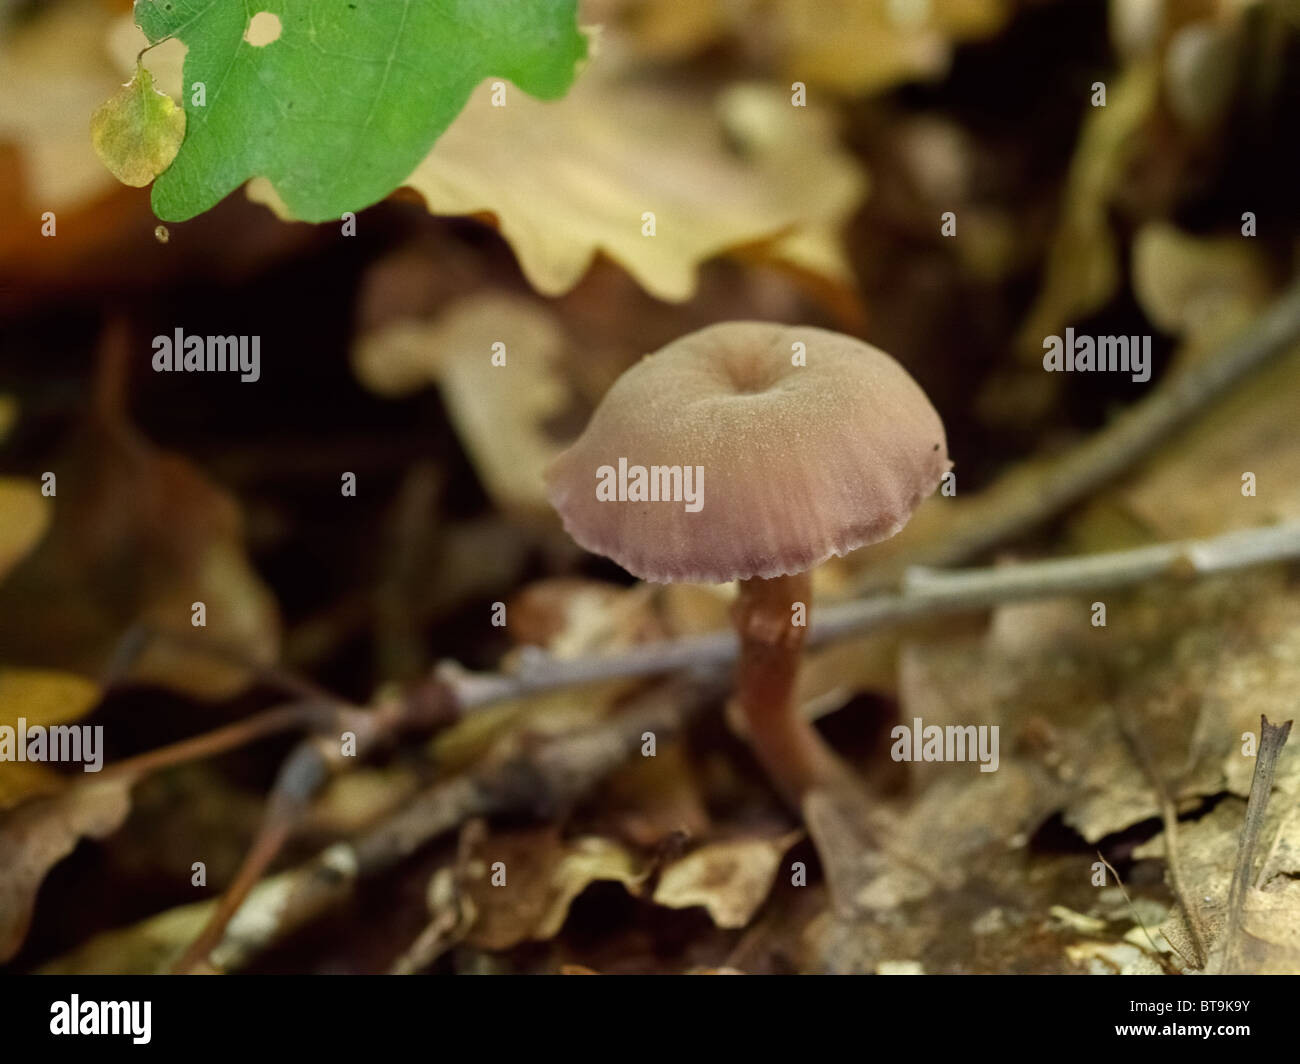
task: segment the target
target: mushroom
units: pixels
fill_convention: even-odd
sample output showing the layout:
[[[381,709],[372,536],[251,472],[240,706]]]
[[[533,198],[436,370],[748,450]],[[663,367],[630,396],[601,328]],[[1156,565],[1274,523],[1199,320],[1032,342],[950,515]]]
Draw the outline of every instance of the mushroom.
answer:
[[[823,329],[755,322],[720,323],[682,337],[630,367],[609,389],[582,435],[553,462],[546,475],[551,500],[573,540],[649,582],[740,582],[732,617],[740,640],[736,693],[754,751],[787,800],[799,810],[812,789],[841,787],[853,776],[792,701],[811,595],[810,571],[823,561],[896,535],[950,467],[942,422],[922,390],[894,358],[860,340]]]

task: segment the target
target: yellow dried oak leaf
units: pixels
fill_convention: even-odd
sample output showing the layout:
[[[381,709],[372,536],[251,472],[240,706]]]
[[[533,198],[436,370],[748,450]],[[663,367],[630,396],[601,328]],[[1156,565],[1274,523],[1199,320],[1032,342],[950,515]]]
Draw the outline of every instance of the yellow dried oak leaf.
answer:
[[[124,184],[135,187],[146,186],[171,165],[184,138],[186,122],[185,112],[170,97],[154,88],[153,75],[138,63],[134,77],[96,111],[91,121],[92,144],[101,161]]]

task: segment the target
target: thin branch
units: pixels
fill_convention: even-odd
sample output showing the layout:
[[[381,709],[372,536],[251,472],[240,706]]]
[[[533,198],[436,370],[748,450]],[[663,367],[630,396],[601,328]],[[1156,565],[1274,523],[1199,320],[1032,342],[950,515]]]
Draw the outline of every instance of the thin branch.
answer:
[[[276,707],[218,729],[149,751],[107,766],[99,776],[100,780],[122,776],[131,777],[133,782],[152,772],[223,753],[276,733],[299,728],[317,726],[325,719],[335,719],[334,708],[314,701],[304,701]]]
[[[455,708],[444,688],[418,697],[386,702],[368,711],[338,705],[319,734],[303,739],[283,762],[256,836],[230,886],[226,889],[205,926],[173,968],[175,975],[210,970],[210,955],[245,900],[262,879],[309,809],[310,803],[326,781],[374,752],[379,746],[410,730],[424,730],[436,723],[446,723],[455,717]],[[343,732],[352,735],[351,749],[345,755],[341,741]],[[335,737],[325,733],[330,722],[334,725]]]
[[[1132,586],[1163,575],[1211,575],[1300,557],[1300,521],[1265,528],[1232,532],[1210,539],[1186,541],[1116,552],[945,573],[924,569],[908,570],[903,590],[819,608],[814,617],[808,645],[815,646],[858,635],[888,624],[992,607],[1002,603]],[[616,679],[646,677],[678,671],[720,672],[734,660],[737,648],[732,631],[714,632],[635,646],[612,655],[558,660],[538,650],[523,655],[512,672],[473,673],[452,662],[441,663],[431,678],[416,686],[399,702],[388,706],[379,731],[364,725],[364,733],[375,743],[406,729],[427,729],[450,723],[460,716],[516,697]],[[301,726],[318,731],[339,723],[341,711],[356,725],[357,708],[336,702],[327,707],[306,699],[107,767],[105,773],[142,773],[226,751],[269,734]]]
[[[336,843],[297,868],[258,885],[210,954],[213,967],[226,972],[246,966],[253,958],[349,899],[359,881],[384,873],[428,843],[473,818],[518,811],[552,811],[574,803],[641,748],[643,732],[651,731],[663,743],[723,693],[720,682],[668,681],[633,698],[612,717],[589,729],[556,737],[510,759],[490,760],[470,772],[436,783],[397,812],[352,842]]]
[[[353,840],[334,843],[303,864],[260,882],[229,922],[219,944],[211,952],[206,971],[232,971],[246,967],[253,959],[349,900],[360,882],[382,874],[428,843],[474,818],[526,811],[539,816],[551,815],[579,800],[621,764],[637,755],[647,731],[653,732],[660,743],[666,742],[721,696],[724,684],[677,679],[650,688],[628,700],[616,713],[594,726],[541,741],[508,758],[488,758],[472,770],[433,784],[405,806]],[[151,934],[150,925],[167,914],[158,914],[116,934]],[[76,953],[45,966],[56,970]]]
[[[298,746],[282,766],[258,832],[232,882],[222,894],[207,923],[173,967],[173,974],[187,974],[208,969],[210,952],[220,940],[228,924],[250,893],[261,880],[293,831],[311,799],[325,777],[320,756],[309,740]]]
[[[1115,420],[1060,457],[1022,464],[973,497],[950,527],[943,527],[943,536],[912,542],[905,533],[894,545],[898,553],[864,575],[869,587],[891,579],[902,564],[922,562],[933,565],[958,565],[1000,544],[1023,536],[1112,481],[1156,449],[1159,444],[1194,419],[1243,379],[1290,349],[1300,337],[1300,282],[1297,278],[1273,304],[1216,353],[1166,379],[1144,399],[1131,406]]]
[[[1151,948],[1154,958],[1166,974],[1174,974],[1171,965],[1157,945],[1133,903],[1118,872],[1101,852],[1097,851],[1098,858],[1115,879],[1116,884],[1129,908],[1130,915],[1141,929]],[[1187,964],[1187,959],[1179,953],[1180,958]],[[1177,952],[1177,947],[1170,943],[1168,944]]]
[[[101,684],[107,689],[124,682],[132,668],[151,643],[160,643],[212,659],[245,671],[256,680],[295,698],[341,705],[342,700],[309,679],[280,666],[250,660],[246,649],[216,638],[142,623],[138,623],[127,630],[117,642],[104,671]]]
[[[915,568],[905,574],[902,589],[816,609],[808,641],[811,647],[864,633],[889,624],[982,609],[1009,602],[1131,587],[1162,576],[1208,576],[1263,564],[1300,558],[1300,521],[1262,528],[1230,532],[1210,539],[1182,541],[1114,552],[949,572]],[[535,693],[617,679],[653,675],[688,669],[713,670],[730,665],[737,653],[735,636],[728,630],[635,646],[608,656],[560,660],[539,651],[524,655],[511,673],[473,674],[453,664],[444,664],[435,672],[435,682],[451,687],[463,712]]]
[[[1146,745],[1124,713],[1118,711],[1115,715],[1120,732],[1129,744],[1156,796],[1160,809],[1163,827],[1166,863],[1174,892],[1182,908],[1196,953],[1194,967],[1198,970],[1204,969],[1208,959],[1207,935],[1198,900],[1194,892],[1187,889],[1178,840],[1178,816],[1175,803]]]
[[[1262,714],[1260,738],[1235,869],[1228,900],[1228,922],[1224,937],[1223,974],[1234,974],[1240,966],[1240,941],[1243,910],[1251,880],[1256,851],[1271,793],[1278,758],[1289,736],[1293,721],[1274,726]]]

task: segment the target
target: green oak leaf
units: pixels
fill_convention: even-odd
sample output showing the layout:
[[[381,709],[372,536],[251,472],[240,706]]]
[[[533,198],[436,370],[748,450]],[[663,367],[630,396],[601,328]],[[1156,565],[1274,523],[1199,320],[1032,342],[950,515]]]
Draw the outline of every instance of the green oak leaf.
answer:
[[[92,146],[100,159],[119,181],[132,187],[144,187],[165,171],[176,155],[185,133],[186,116],[169,96],[154,89],[152,75],[143,66],[137,65],[135,76],[94,113],[91,122]]]
[[[153,211],[163,220],[181,221],[207,210],[253,175],[267,177],[293,216],[308,221],[332,220],[382,199],[408,177],[486,77],[505,78],[541,100],[561,97],[573,80],[576,64],[586,56],[586,41],[576,25],[576,0],[135,0],[135,20],[152,44],[174,36],[187,45],[184,78],[188,132],[174,163],[157,179],[152,192]],[[257,46],[244,39],[254,18],[264,12],[279,18],[279,36]]]

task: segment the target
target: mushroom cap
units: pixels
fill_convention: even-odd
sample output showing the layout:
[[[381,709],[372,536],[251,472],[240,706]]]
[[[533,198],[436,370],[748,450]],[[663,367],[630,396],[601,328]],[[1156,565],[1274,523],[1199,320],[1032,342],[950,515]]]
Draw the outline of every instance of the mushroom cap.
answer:
[[[545,472],[550,498],[571,537],[585,549],[608,557],[647,581],[715,583],[804,572],[829,558],[896,535],[950,467],[942,421],[919,386],[893,357],[857,339],[818,328],[757,322],[716,324],[677,339],[627,370],[608,391],[582,434]],[[612,501],[598,497],[597,485],[617,478],[621,458],[632,467],[701,467],[702,508],[690,513],[680,492],[676,501]],[[806,365],[793,364],[797,343],[806,346]]]

